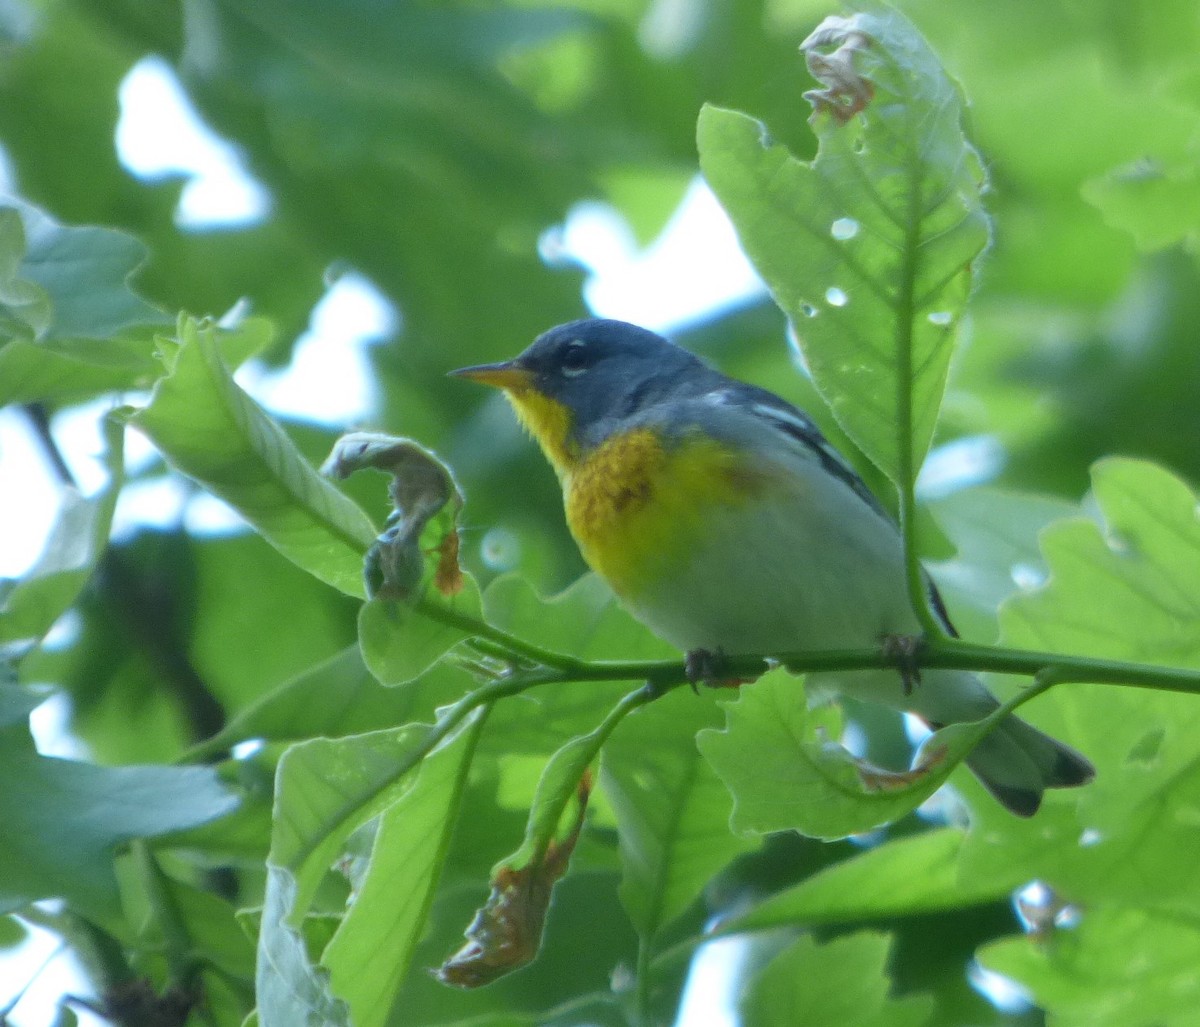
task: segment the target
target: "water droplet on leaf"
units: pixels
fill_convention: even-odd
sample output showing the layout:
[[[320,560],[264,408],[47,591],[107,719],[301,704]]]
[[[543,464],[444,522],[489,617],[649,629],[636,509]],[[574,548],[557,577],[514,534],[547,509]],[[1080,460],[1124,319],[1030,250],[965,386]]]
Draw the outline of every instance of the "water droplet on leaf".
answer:
[[[832,237],[838,241],[845,241],[853,238],[858,234],[860,226],[856,219],[845,217],[836,219],[832,224],[830,231]]]

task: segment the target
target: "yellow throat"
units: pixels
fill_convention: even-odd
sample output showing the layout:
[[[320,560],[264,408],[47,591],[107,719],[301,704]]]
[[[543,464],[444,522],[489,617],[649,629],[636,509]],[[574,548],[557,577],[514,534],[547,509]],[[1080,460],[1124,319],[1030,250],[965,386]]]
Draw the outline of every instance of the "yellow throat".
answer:
[[[698,433],[667,447],[657,431],[644,427],[617,434],[584,451],[571,437],[574,421],[571,409],[537,389],[529,372],[511,362],[465,369],[459,374],[503,390],[523,427],[534,437],[561,481],[568,525],[587,563],[610,584],[616,593],[630,600],[666,577],[669,566],[687,557],[690,545],[705,534],[706,509],[712,504],[739,506],[762,493],[767,482],[760,473],[742,466],[727,449]]]

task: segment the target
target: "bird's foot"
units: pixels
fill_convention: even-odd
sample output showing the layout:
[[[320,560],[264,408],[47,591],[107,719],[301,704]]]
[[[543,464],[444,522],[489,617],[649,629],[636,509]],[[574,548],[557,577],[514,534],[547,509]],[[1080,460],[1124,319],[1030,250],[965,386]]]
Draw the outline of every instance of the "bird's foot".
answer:
[[[921,636],[897,634],[885,634],[880,641],[883,653],[889,660],[894,661],[900,673],[904,696],[910,696],[916,686],[921,683],[918,655],[925,644],[925,639]]]
[[[692,691],[698,694],[697,685],[702,684],[708,687],[719,688],[736,688],[751,679],[722,677],[721,672],[725,659],[725,654],[721,648],[714,651],[703,649],[692,649],[685,654],[685,672]]]

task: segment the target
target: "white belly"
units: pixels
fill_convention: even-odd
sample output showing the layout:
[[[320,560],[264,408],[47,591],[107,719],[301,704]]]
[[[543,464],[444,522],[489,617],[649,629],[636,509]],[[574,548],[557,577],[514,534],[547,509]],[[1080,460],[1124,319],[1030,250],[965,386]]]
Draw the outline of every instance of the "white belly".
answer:
[[[767,655],[797,650],[850,648],[877,645],[883,635],[920,631],[907,599],[901,541],[897,530],[849,490],[835,484],[800,481],[794,491],[775,496],[768,505],[731,506],[713,503],[705,513],[706,536],[697,544],[689,559],[651,590],[626,600],[633,614],[681,650],[703,649]]]

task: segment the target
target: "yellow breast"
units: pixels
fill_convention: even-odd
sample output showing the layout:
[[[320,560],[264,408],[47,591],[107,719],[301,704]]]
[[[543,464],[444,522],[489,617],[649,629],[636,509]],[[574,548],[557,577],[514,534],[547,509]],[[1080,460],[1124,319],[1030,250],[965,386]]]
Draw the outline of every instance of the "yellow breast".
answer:
[[[769,477],[714,440],[698,434],[666,447],[657,432],[643,427],[611,438],[581,457],[563,474],[564,496],[568,524],[587,562],[621,595],[631,599],[669,578],[673,566],[678,566],[703,538],[712,504],[743,504],[763,493]]]

